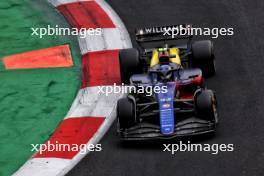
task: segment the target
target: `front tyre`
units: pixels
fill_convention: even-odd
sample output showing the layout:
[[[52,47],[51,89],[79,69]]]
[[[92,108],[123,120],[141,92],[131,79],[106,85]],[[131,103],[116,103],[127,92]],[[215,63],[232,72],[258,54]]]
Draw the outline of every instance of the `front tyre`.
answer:
[[[136,122],[136,114],[135,105],[134,101],[126,97],[127,98],[122,98],[118,100],[117,107],[117,116],[120,127],[120,129],[126,129],[132,127]]]
[[[216,123],[218,122],[217,117],[217,106],[216,97],[213,91],[211,90],[202,90],[196,94],[195,99],[195,104],[197,115],[199,118],[211,121],[215,121]]]

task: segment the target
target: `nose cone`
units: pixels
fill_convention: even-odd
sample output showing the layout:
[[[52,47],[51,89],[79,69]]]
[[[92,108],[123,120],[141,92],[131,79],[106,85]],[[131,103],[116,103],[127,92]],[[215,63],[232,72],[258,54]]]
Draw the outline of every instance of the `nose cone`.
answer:
[[[172,82],[171,83],[167,83],[161,84],[158,86],[165,87],[166,87],[166,91],[164,92],[159,92],[157,95],[158,100],[159,104],[160,116],[160,125],[161,133],[165,135],[169,135],[174,133],[174,103],[173,105],[175,92],[176,83]]]

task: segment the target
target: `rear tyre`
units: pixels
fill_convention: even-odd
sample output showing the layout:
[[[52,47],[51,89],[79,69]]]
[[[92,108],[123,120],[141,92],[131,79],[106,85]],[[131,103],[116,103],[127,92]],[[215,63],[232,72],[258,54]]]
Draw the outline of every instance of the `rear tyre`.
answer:
[[[217,122],[217,109],[216,109],[217,104],[215,95],[212,90],[202,90],[202,91],[198,93],[195,97],[195,104],[197,115],[199,118],[203,119]]]
[[[213,45],[212,41],[208,40],[204,40],[202,41],[196,41],[192,43],[192,61],[193,67],[197,67],[201,69],[203,73],[204,77],[209,77],[214,75],[216,71],[215,68],[214,60]]]
[[[136,116],[135,105],[133,101],[131,99],[127,98],[121,98],[123,99],[119,99],[117,105],[117,115],[119,123],[121,129],[126,129],[133,126],[136,122]]]
[[[121,75],[121,79],[123,83],[128,84],[129,82],[130,77],[134,74],[138,72],[139,68],[139,53],[137,49],[133,48],[128,48],[130,49],[126,49],[120,50],[119,55],[120,69]]]

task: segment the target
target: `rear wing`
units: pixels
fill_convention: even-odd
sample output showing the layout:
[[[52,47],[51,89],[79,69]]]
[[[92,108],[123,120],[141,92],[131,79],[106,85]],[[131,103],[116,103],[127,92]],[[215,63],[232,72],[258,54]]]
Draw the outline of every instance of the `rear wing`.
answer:
[[[187,39],[192,37],[190,30],[192,27],[192,25],[188,24],[179,24],[181,25],[162,26],[152,27],[148,27],[137,29],[136,29],[135,33],[137,42],[150,42],[155,41],[170,40]]]

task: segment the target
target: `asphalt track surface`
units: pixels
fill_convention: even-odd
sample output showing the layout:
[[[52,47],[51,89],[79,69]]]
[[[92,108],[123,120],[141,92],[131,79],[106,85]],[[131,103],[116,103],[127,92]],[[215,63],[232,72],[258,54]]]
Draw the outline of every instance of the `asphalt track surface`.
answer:
[[[147,144],[127,145],[125,146],[121,144],[115,132],[116,128],[115,123],[105,137],[101,140],[103,151],[91,153],[82,160],[67,176],[141,176],[145,175],[158,176],[162,175],[199,176],[230,176],[228,175],[259,176],[264,175],[264,130],[263,126],[264,122],[263,110],[264,104],[264,91],[263,87],[264,79],[264,52],[263,41],[264,35],[263,31],[264,25],[264,0],[258,0],[253,1],[243,0],[190,0],[186,1],[180,0],[167,1],[161,0],[134,0],[130,1],[116,0],[107,0],[123,20],[133,40],[133,36],[134,28],[144,26],[185,23],[191,23],[196,26],[205,27],[233,27],[235,31],[234,37],[221,37],[214,39],[217,71],[217,76],[206,80],[208,87],[216,91],[218,100],[220,119],[220,123],[215,137],[203,139],[195,139],[195,143],[223,144],[233,143],[235,148],[234,152],[221,152],[214,156],[208,152],[178,152],[173,155],[167,152],[162,152],[164,146],[155,143]]]

